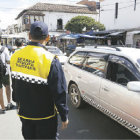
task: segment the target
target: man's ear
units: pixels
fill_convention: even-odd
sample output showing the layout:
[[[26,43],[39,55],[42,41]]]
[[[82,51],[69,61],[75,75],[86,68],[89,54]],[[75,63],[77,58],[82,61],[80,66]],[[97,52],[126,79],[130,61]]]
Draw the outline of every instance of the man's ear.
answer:
[[[48,42],[50,40],[50,36],[49,35],[47,36],[45,41]]]
[[[31,34],[29,32],[29,40],[33,39],[31,38]]]

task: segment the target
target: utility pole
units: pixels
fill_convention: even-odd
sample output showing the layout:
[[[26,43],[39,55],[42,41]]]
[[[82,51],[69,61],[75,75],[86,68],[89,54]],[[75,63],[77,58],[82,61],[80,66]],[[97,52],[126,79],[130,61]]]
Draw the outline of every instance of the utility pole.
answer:
[[[96,9],[98,9],[99,11],[99,17],[98,21],[100,22],[100,11],[101,11],[100,8],[101,10],[100,6],[100,2],[96,2]]]
[[[136,0],[134,0],[134,12],[136,9]]]
[[[99,23],[100,21],[100,16],[101,8],[99,8]]]
[[[119,18],[118,17],[118,3],[115,3],[115,19]]]

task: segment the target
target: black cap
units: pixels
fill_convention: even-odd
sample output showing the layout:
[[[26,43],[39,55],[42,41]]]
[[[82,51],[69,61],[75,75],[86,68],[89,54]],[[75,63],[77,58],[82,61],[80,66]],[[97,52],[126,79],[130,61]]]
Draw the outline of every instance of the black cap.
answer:
[[[30,30],[30,34],[34,36],[48,36],[48,27],[45,23],[40,21],[37,21],[32,24],[31,25]]]
[[[16,39],[15,41],[15,45],[18,47],[22,46],[23,44],[23,40],[21,39]]]

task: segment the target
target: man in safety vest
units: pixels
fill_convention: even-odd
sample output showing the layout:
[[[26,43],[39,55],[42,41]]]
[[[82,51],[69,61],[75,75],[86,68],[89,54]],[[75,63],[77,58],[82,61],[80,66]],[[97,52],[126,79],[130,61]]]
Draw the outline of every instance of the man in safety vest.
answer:
[[[13,97],[13,101],[17,102],[18,108],[18,114],[22,123],[22,134],[25,139],[57,139],[57,112],[59,112],[62,122],[62,129],[66,128],[68,124],[68,108],[66,102],[66,83],[63,71],[60,63],[56,56],[47,51],[44,46],[46,44],[46,40],[48,40],[48,28],[46,24],[39,21],[35,21],[31,26],[29,36],[30,41],[26,47],[16,51],[12,56],[10,61],[12,81]]]

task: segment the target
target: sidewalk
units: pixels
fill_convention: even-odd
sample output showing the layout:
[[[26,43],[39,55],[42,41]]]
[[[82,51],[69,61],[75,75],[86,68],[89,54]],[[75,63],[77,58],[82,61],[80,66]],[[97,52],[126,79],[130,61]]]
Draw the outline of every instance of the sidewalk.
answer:
[[[21,123],[17,115],[16,110],[9,110],[8,112],[7,110],[5,114],[0,114],[0,140],[6,140],[4,139],[9,140],[7,139],[11,140],[13,139],[14,140],[23,140],[22,134],[21,131]],[[5,105],[7,104],[6,95],[4,91],[4,101]]]

